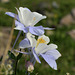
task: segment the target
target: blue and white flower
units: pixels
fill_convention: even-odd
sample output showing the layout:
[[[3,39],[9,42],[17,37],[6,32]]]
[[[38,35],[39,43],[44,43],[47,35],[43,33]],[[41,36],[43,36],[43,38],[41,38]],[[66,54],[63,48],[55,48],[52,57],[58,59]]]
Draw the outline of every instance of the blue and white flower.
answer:
[[[40,35],[44,34],[44,29],[50,30],[53,28],[46,28],[42,26],[35,26],[35,27],[33,26],[41,20],[46,18],[46,16],[44,16],[36,12],[32,12],[27,8],[20,7],[18,11],[17,7],[16,9],[18,13],[18,15],[15,14],[11,12],[8,12],[4,13],[12,17],[17,19],[16,21],[15,19],[15,24],[16,28],[13,29],[24,31],[22,32],[26,33],[29,32],[35,35],[41,36]]]
[[[41,63],[41,62],[38,56],[44,57],[43,58],[53,69],[57,70],[57,65],[55,60],[56,60],[62,55],[55,49],[57,49],[57,45],[53,44],[46,45],[50,42],[50,39],[46,36],[45,35],[39,36],[37,40],[36,41],[35,36],[30,33],[27,33],[27,37],[29,40],[32,48],[32,52],[37,62]]]

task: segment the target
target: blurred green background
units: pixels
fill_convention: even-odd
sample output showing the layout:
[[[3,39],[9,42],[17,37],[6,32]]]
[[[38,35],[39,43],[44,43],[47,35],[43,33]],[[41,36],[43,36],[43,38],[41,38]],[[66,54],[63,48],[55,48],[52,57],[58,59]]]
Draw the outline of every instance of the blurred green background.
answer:
[[[74,23],[75,21],[75,0],[54,0],[56,1],[52,0],[9,0],[9,2],[5,3],[0,2],[0,28],[3,27],[12,27],[13,22],[13,18],[9,17],[10,16],[4,15],[6,14],[4,13],[9,11],[17,14],[17,12],[15,8],[15,7],[19,8],[20,7],[26,7],[30,9],[32,11],[36,11],[42,14],[47,16],[47,18],[39,22],[37,25],[43,25],[45,27],[50,27],[55,28],[54,30],[50,31],[46,31],[46,33],[45,34],[50,37],[51,43],[54,43],[58,45],[58,48],[59,52],[63,55],[56,61],[58,66],[58,70],[56,71],[49,67],[49,65],[41,58],[40,58],[42,62],[41,64],[36,63],[35,65],[35,69],[31,75],[47,75],[45,74],[50,75],[66,75],[66,73],[70,73],[70,75],[75,75],[75,30],[74,32],[75,28],[75,23]],[[24,61],[25,57],[22,57],[19,62],[18,66],[17,75],[25,75],[25,68],[24,64],[25,60]],[[16,36],[18,31],[15,30],[14,35],[15,39],[13,39],[15,42]],[[64,19],[64,22],[62,22],[62,19]],[[69,16],[71,17],[67,17],[67,15]],[[65,16],[66,18],[66,19],[64,18]],[[19,43],[21,41],[20,39]],[[71,10],[73,10],[74,8],[74,11]],[[70,20],[68,19],[71,18]],[[13,46],[13,41],[12,44]],[[20,68],[21,65],[21,70]]]

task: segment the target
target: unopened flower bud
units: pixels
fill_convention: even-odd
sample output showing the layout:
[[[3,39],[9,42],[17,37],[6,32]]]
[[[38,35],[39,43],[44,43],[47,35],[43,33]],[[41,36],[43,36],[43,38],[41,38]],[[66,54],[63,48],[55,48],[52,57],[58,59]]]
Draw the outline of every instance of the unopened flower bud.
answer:
[[[25,66],[28,72],[33,72],[34,68],[33,64],[29,61],[27,62],[26,62]]]
[[[13,74],[13,70],[12,70],[8,73],[11,75]]]
[[[11,70],[12,68],[13,67],[9,64],[6,65],[6,66],[8,70]]]

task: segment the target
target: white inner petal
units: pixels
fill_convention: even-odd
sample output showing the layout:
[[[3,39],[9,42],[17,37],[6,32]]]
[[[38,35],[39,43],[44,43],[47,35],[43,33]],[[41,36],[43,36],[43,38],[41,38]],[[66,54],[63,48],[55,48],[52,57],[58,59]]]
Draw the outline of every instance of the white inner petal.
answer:
[[[33,16],[33,18],[31,22],[31,26],[33,26],[41,20],[47,17],[45,16],[44,16],[36,12],[32,12]]]
[[[35,50],[37,54],[46,52],[48,50],[47,47],[49,46],[45,45],[47,44],[41,43],[36,47],[38,48],[35,48]]]
[[[40,36],[37,38],[39,39],[41,38],[46,41],[46,43],[47,45],[50,41],[49,37],[48,37],[44,35]]]
[[[44,53],[50,50],[56,49],[57,47],[57,45],[53,44],[47,45],[43,43],[41,43],[37,46],[36,51],[36,53],[39,54],[40,53]]]
[[[23,23],[22,20],[22,16],[19,10],[16,8],[16,9],[18,13],[19,18],[21,23]]]
[[[45,16],[44,16],[36,12],[32,12],[27,8],[20,7],[19,10],[17,9],[18,14],[21,22],[22,23],[27,27],[28,26],[33,26],[41,20],[47,17]]]
[[[36,42],[35,35],[34,37],[31,33],[27,33],[27,38],[28,38],[30,42],[32,47],[35,47],[36,46]]]

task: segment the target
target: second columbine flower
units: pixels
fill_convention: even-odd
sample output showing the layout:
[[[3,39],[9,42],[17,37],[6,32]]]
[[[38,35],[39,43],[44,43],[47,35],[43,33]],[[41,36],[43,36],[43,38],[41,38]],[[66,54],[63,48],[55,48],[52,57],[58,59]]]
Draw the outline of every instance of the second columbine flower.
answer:
[[[54,69],[57,70],[57,65],[55,60],[59,58],[61,55],[56,49],[57,49],[57,45],[53,44],[46,45],[50,42],[50,39],[46,36],[45,35],[39,36],[37,40],[36,41],[35,36],[30,33],[27,33],[27,37],[30,42],[30,46],[32,50],[31,51],[37,62],[41,63],[41,62],[38,56],[39,56],[43,57],[46,62]],[[25,44],[26,40],[22,40],[19,46],[20,48],[26,48],[27,45],[27,49],[29,46],[29,44],[28,46],[26,42]],[[22,46],[22,44],[23,44],[23,45]],[[25,46],[25,47],[24,47],[24,46]]]

